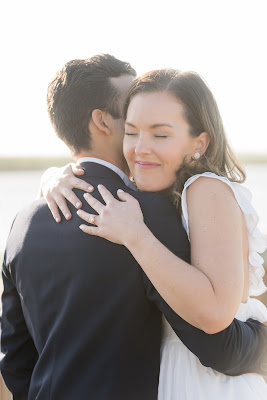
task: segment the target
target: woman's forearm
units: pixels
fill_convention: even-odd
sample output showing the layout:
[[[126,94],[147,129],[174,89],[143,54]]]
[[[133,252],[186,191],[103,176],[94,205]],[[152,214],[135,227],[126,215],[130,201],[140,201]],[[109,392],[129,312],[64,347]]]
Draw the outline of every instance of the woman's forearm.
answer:
[[[152,283],[163,298],[175,312],[192,325],[208,333],[216,333],[226,328],[233,320],[241,301],[244,284],[244,275],[242,233],[242,214],[236,200],[224,192],[214,198],[214,193],[205,191],[201,194],[194,195],[195,203],[190,208],[190,218],[189,222],[191,251],[191,265],[182,260],[183,253],[179,253],[179,242],[174,254],[157,239],[145,224],[142,212],[138,201],[129,194],[124,192],[117,194],[121,201],[117,201],[107,189],[101,185],[97,187],[106,205],[105,205],[89,194],[84,195],[88,203],[99,215],[93,215],[94,226],[81,225],[80,228],[86,233],[102,237],[115,243],[124,245],[128,248]],[[79,216],[91,224],[92,215],[83,211],[78,211]]]
[[[218,332],[226,327],[231,323],[231,319],[225,319],[223,315],[223,311],[219,304],[218,300],[211,281],[203,272],[179,258],[166,248],[152,233],[144,223],[138,235],[133,235],[124,243],[163,298],[175,312],[192,325],[208,333],[214,333]]]

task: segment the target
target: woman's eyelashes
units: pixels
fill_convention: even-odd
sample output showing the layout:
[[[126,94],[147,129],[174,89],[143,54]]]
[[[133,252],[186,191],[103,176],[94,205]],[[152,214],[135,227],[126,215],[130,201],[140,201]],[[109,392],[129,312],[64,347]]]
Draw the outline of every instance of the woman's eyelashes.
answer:
[[[169,136],[165,134],[154,134],[153,137],[158,138],[166,138]],[[125,135],[130,136],[136,136],[139,134],[135,133],[125,132]]]

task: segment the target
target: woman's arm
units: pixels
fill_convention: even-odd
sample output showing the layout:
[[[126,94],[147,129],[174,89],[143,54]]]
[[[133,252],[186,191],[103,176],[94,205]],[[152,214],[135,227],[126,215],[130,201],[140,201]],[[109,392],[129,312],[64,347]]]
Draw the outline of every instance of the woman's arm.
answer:
[[[192,184],[188,191],[188,204],[191,245],[191,265],[177,257],[158,241],[145,224],[137,201],[128,194],[124,193],[118,194],[123,203],[117,202],[104,187],[98,188],[106,203],[106,207],[89,195],[85,195],[90,205],[100,214],[95,219],[97,227],[81,227],[85,232],[103,237],[126,246],[133,255],[160,294],[176,313],[192,325],[208,333],[216,333],[227,327],[233,320],[241,300],[244,282],[242,238],[242,213],[230,189],[223,182],[202,178]],[[80,209],[77,213],[83,218],[88,220],[88,215]]]
[[[86,192],[93,192],[94,188],[85,181],[76,177],[75,175],[81,176],[84,174],[84,170],[80,165],[72,163],[62,167],[63,168],[52,167],[46,170],[41,177],[40,188],[38,193],[38,197],[44,197],[53,216],[56,222],[60,223],[61,219],[60,210],[64,216],[68,221],[72,216],[67,204],[67,200],[74,205],[77,209],[82,208],[82,204],[79,199],[72,190],[74,188],[80,189]]]

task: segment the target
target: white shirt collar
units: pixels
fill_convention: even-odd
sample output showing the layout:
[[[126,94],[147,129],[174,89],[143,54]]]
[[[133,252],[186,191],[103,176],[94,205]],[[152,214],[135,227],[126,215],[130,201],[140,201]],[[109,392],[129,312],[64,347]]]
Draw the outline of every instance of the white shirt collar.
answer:
[[[83,162],[93,162],[104,166],[112,170],[119,175],[121,179],[122,179],[126,186],[135,191],[137,191],[137,189],[136,187],[126,174],[116,166],[104,160],[98,158],[88,157],[84,157],[77,160],[77,164],[81,164]]]

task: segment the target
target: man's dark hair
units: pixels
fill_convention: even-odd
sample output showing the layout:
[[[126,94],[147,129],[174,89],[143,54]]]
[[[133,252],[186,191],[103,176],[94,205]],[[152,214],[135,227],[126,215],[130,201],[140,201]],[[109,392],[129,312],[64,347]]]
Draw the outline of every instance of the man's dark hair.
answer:
[[[115,119],[122,117],[118,102],[120,94],[119,90],[112,84],[110,78],[126,75],[136,76],[136,73],[129,63],[121,61],[110,55],[106,54],[101,54],[85,60],[73,60],[65,64],[48,86],[47,99],[48,112],[53,126],[58,136],[67,144],[74,154],[78,154],[81,150],[90,148],[90,140],[89,123],[94,109],[99,109],[108,112]]]

